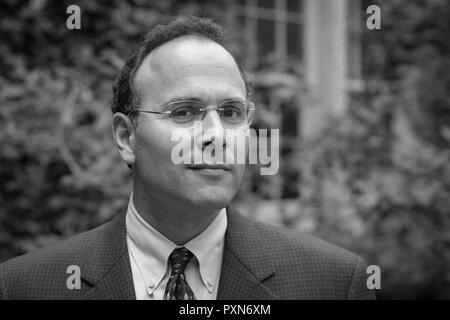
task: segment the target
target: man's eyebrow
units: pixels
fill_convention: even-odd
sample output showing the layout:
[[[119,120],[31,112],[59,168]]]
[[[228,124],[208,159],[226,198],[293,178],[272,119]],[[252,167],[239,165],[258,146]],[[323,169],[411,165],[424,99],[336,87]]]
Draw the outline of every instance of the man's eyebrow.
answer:
[[[204,102],[204,100],[198,97],[192,96],[175,96],[166,102],[164,105],[170,104],[176,102],[183,101],[187,101]],[[231,96],[224,97],[218,100],[217,103],[220,103],[225,101],[236,100],[242,100],[242,98],[241,98],[236,95],[229,95]]]
[[[201,102],[203,100],[197,97],[187,96],[176,96],[172,98],[167,102],[169,103],[174,102],[187,100],[190,101],[197,101]]]

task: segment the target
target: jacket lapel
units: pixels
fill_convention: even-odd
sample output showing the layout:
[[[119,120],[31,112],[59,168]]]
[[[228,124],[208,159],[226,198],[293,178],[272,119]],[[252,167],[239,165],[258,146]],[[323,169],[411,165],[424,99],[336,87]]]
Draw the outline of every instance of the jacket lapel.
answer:
[[[231,209],[227,207],[228,224],[225,236],[225,245],[219,287],[217,299],[221,299],[235,300],[239,299],[258,300],[269,300],[280,299],[268,287],[264,285],[264,282],[275,275],[275,267],[274,262],[264,249],[265,242],[268,240],[261,237],[254,222],[251,221]]]
[[[267,300],[280,299],[263,283],[275,275],[275,266],[274,262],[264,249],[266,239],[260,236],[255,223],[235,212],[231,208],[227,208],[228,224],[225,236],[225,243],[221,273],[217,299],[235,300],[239,299],[260,300]],[[85,257],[81,267],[81,275],[84,281],[92,287],[83,297],[83,299],[96,299],[129,300],[135,299],[135,294],[126,240],[125,211],[120,214],[110,222],[102,226],[93,239],[93,250]]]
[[[129,258],[126,240],[125,210],[110,222],[101,227],[93,244],[94,248],[85,259],[81,268],[81,277],[92,287],[83,297],[83,299],[89,299],[130,300],[135,299],[135,295]]]
[[[133,283],[129,259],[127,255],[123,255],[121,259],[115,264],[111,270],[109,270],[103,278],[94,284],[94,288],[89,291],[82,299],[95,300],[135,300],[135,296]]]

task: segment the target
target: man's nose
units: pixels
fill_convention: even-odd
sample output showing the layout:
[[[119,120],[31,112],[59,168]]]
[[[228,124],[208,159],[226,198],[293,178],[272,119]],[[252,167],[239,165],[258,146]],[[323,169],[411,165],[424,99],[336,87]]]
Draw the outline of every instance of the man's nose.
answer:
[[[202,127],[203,143],[202,148],[204,148],[216,139],[222,138],[225,146],[225,129],[222,122],[217,110],[207,110],[202,123]]]

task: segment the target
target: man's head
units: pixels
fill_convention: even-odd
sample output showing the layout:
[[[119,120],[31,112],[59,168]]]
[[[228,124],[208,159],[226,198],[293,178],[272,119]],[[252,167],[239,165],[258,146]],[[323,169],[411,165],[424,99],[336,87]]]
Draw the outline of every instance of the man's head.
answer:
[[[139,98],[135,91],[134,80],[135,74],[145,58],[156,48],[179,37],[196,35],[202,38],[211,40],[219,44],[229,51],[229,38],[225,29],[208,19],[200,18],[193,16],[187,16],[185,17],[180,17],[166,25],[157,25],[145,36],[139,47],[130,57],[126,62],[113,88],[113,100],[111,108],[113,113],[120,112],[125,114],[129,114],[131,110],[135,109],[139,102]],[[245,83],[247,97],[250,93],[251,89],[251,84],[246,78],[241,66],[237,62],[237,66]],[[134,113],[129,116],[133,117]]]
[[[146,37],[138,50],[125,65],[114,89],[114,100],[112,108],[114,113],[113,124],[114,138],[122,158],[134,171],[134,191],[147,196],[149,201],[154,201],[161,204],[168,203],[180,206],[219,209],[229,204],[234,197],[240,185],[244,170],[244,165],[232,165],[225,169],[197,169],[187,165],[173,163],[171,156],[174,143],[170,140],[175,127],[170,125],[161,114],[140,113],[137,126],[130,117],[132,110],[137,108],[155,112],[165,111],[164,106],[171,102],[181,99],[192,99],[200,101],[206,106],[216,106],[224,100],[233,99],[245,100],[247,96],[247,85],[242,72],[235,60],[226,47],[226,39],[223,29],[209,20],[192,17],[188,17],[154,28]],[[201,153],[214,141],[215,137],[225,135],[225,129],[216,110],[207,113],[202,123],[201,137],[193,145],[194,150]]]

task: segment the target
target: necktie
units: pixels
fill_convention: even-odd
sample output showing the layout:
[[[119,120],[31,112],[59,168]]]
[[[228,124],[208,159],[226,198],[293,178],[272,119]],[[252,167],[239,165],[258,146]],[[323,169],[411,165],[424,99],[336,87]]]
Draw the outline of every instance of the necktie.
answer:
[[[184,269],[189,261],[193,256],[193,255],[189,250],[184,247],[174,250],[169,257],[169,259],[171,266],[171,275],[168,281],[164,295],[164,300],[196,300],[195,296],[186,280],[186,277],[184,273]]]

